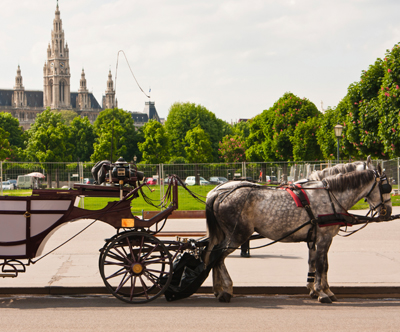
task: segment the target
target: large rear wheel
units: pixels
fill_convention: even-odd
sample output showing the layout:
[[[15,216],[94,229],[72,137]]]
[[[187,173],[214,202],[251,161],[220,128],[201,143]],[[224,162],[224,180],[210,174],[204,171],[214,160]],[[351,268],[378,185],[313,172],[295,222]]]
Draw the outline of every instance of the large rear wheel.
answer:
[[[107,288],[114,296],[123,301],[130,303],[145,303],[153,300],[164,293],[170,283],[172,276],[172,260],[170,254],[162,242],[154,236],[144,232],[127,232],[113,238],[110,242],[105,245],[100,255],[99,262],[99,267],[101,276]]]

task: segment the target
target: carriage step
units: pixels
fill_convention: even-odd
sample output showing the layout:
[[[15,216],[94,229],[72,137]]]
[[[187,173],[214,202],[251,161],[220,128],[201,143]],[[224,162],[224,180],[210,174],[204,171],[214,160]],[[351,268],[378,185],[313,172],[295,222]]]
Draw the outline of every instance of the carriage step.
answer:
[[[17,277],[17,273],[0,273],[0,277],[4,278],[8,277],[9,278],[13,278]]]

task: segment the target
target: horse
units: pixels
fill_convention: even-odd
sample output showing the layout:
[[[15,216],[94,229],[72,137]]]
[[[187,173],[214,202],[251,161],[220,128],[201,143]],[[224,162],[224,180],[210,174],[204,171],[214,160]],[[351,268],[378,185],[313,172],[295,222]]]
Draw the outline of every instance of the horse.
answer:
[[[335,225],[323,227],[313,227],[318,221],[318,216],[345,213],[362,198],[366,198],[371,207],[375,209],[382,220],[389,220],[392,210],[388,186],[386,176],[378,166],[377,170],[354,171],[350,173],[327,177],[322,181],[309,181],[301,185],[307,196],[312,213],[317,219],[312,219],[306,209],[297,207],[296,203],[289,192],[283,188],[274,189],[245,181],[237,182],[229,182],[215,188],[208,193],[206,203],[206,217],[209,236],[209,244],[204,264],[208,264],[210,253],[214,247],[223,252],[213,268],[213,286],[214,294],[220,302],[229,302],[233,294],[233,284],[224,262],[225,258],[242,244],[255,232],[266,238],[283,242],[308,242],[310,232],[314,234],[316,248],[315,259],[315,281],[313,285],[314,290],[318,296],[318,300],[323,303],[331,303],[327,274],[328,267],[327,254],[333,238],[339,231],[339,225]]]

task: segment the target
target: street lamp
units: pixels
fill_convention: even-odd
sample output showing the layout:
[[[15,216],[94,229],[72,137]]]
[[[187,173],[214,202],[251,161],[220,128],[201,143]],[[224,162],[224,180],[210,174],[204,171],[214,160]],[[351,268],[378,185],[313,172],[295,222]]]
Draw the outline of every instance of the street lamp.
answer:
[[[339,141],[341,137],[342,133],[343,126],[338,123],[334,128],[336,139],[337,137],[337,161],[339,164]]]

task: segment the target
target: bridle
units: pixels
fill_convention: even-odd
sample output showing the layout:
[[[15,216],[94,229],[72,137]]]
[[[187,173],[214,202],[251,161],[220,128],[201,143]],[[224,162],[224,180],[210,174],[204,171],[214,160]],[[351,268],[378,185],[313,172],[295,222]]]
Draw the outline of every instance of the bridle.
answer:
[[[375,178],[374,184],[372,186],[368,193],[365,197],[365,201],[366,200],[378,184],[379,189],[381,202],[378,205],[374,206],[373,204],[369,203],[370,207],[370,209],[367,214],[367,215],[371,213],[373,217],[378,213],[377,208],[381,207],[381,210],[379,211],[379,215],[384,217],[387,213],[387,209],[385,203],[386,203],[392,200],[390,198],[384,201],[383,195],[385,194],[389,194],[392,190],[392,186],[390,185],[386,175],[384,172],[380,175],[376,170],[373,170]],[[387,181],[384,184],[383,181]]]

